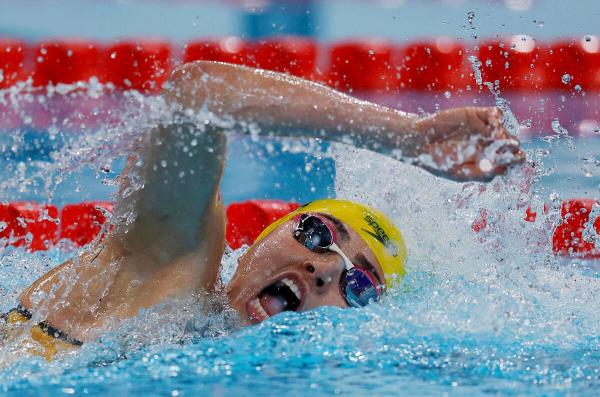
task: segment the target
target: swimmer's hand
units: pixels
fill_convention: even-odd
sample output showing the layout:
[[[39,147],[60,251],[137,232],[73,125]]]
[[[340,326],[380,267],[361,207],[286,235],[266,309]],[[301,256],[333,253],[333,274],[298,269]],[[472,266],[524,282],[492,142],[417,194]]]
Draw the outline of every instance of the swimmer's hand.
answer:
[[[497,175],[505,173],[510,166],[521,163],[525,160],[525,153],[520,149],[518,139],[511,135],[503,125],[503,116],[501,111],[494,107],[466,107],[441,111],[430,116],[418,120],[416,127],[424,136],[425,141],[416,160],[416,164],[435,174],[459,181],[471,180],[488,181]]]

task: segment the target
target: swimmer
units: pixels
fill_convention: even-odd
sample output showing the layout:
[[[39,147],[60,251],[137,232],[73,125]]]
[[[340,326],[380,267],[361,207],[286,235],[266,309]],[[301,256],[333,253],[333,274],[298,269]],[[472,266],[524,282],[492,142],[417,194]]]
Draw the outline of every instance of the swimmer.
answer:
[[[170,300],[224,293],[244,325],[255,324],[284,311],[306,311],[320,306],[361,307],[377,300],[403,277],[406,249],[400,233],[383,213],[364,205],[342,200],[318,200],[306,205],[268,227],[240,258],[234,276],[226,286],[220,282],[220,266],[225,247],[225,215],[219,192],[226,154],[226,137],[218,123],[192,122],[195,114],[226,122],[229,129],[258,131],[276,136],[303,136],[351,144],[400,158],[454,180],[488,180],[525,159],[517,141],[502,125],[502,113],[496,108],[463,108],[441,111],[429,116],[417,116],[356,99],[317,84],[284,74],[217,62],[195,62],[181,66],[171,76],[164,97],[176,115],[170,124],[157,127],[141,139],[120,179],[112,228],[103,240],[39,278],[21,294],[17,308],[4,316],[7,324],[27,323],[33,340],[42,346],[36,352],[49,360],[58,351],[96,339],[124,319],[136,316],[141,310]]]

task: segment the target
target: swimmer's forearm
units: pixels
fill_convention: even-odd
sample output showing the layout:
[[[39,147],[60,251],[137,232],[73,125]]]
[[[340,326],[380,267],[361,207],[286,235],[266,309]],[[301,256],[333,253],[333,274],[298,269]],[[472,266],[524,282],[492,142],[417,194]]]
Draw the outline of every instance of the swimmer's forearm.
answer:
[[[171,86],[166,95],[168,100],[186,109],[196,110],[205,109],[215,114],[218,118],[236,123],[256,124],[262,132],[288,136],[299,131],[306,135],[327,140],[345,142],[379,151],[401,150],[404,156],[413,157],[419,155],[419,149],[424,142],[424,135],[420,131],[416,116],[348,96],[322,85],[284,74],[271,72],[230,64],[211,62],[195,62],[183,66],[175,71],[171,79]]]

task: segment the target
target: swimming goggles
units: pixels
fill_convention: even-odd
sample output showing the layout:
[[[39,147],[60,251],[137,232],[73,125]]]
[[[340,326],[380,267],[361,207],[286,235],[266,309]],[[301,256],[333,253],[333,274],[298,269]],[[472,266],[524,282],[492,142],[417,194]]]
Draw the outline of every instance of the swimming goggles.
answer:
[[[342,295],[347,304],[352,307],[362,307],[378,300],[380,296],[380,284],[371,273],[358,267],[353,264],[336,243],[336,235],[335,228],[325,218],[315,214],[299,214],[294,219],[297,223],[294,233],[295,239],[311,251],[316,252],[321,252],[332,251],[338,253],[343,259],[345,267],[340,280],[340,287]]]

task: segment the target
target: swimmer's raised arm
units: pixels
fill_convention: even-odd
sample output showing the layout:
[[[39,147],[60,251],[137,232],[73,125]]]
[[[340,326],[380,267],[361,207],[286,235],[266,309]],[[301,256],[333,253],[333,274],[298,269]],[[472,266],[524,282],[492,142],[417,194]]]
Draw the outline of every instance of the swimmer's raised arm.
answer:
[[[211,291],[217,282],[220,262],[224,248],[224,210],[218,199],[218,191],[225,160],[225,136],[205,123],[192,123],[194,113],[207,110],[239,127],[255,124],[265,133],[284,135],[298,134],[342,142],[348,142],[385,153],[401,151],[403,159],[412,161],[433,171],[455,179],[487,179],[523,158],[517,141],[501,126],[501,113],[493,108],[466,108],[446,111],[427,117],[419,117],[352,98],[321,85],[286,75],[222,63],[198,62],[185,65],[174,72],[165,96],[175,111],[169,123],[158,126],[146,136],[121,177],[121,187],[115,203],[114,227],[104,241],[41,277],[20,295],[20,304],[48,324],[81,341],[98,337],[98,330],[120,319],[135,316],[140,310],[172,298]]]
[[[254,124],[264,133],[289,136],[294,133],[347,143],[381,152],[422,166],[436,173],[455,179],[488,179],[503,172],[510,164],[524,160],[517,141],[503,128],[501,112],[494,108],[464,108],[447,110],[424,118],[354,98],[319,84],[288,75],[219,62],[199,61],[183,65],[173,73],[166,96],[169,101],[193,112],[204,108],[223,120],[230,120],[242,127]]]
[[[113,228],[105,239],[93,247],[42,276],[20,295],[20,305],[45,322],[80,341],[94,339],[102,329],[120,319],[135,316],[139,311],[169,299],[212,291],[218,279],[221,260],[225,245],[225,218],[223,206],[217,195],[225,159],[225,135],[207,126],[198,126],[175,118],[171,124],[158,126],[144,138],[120,178],[120,190],[116,198]]]

